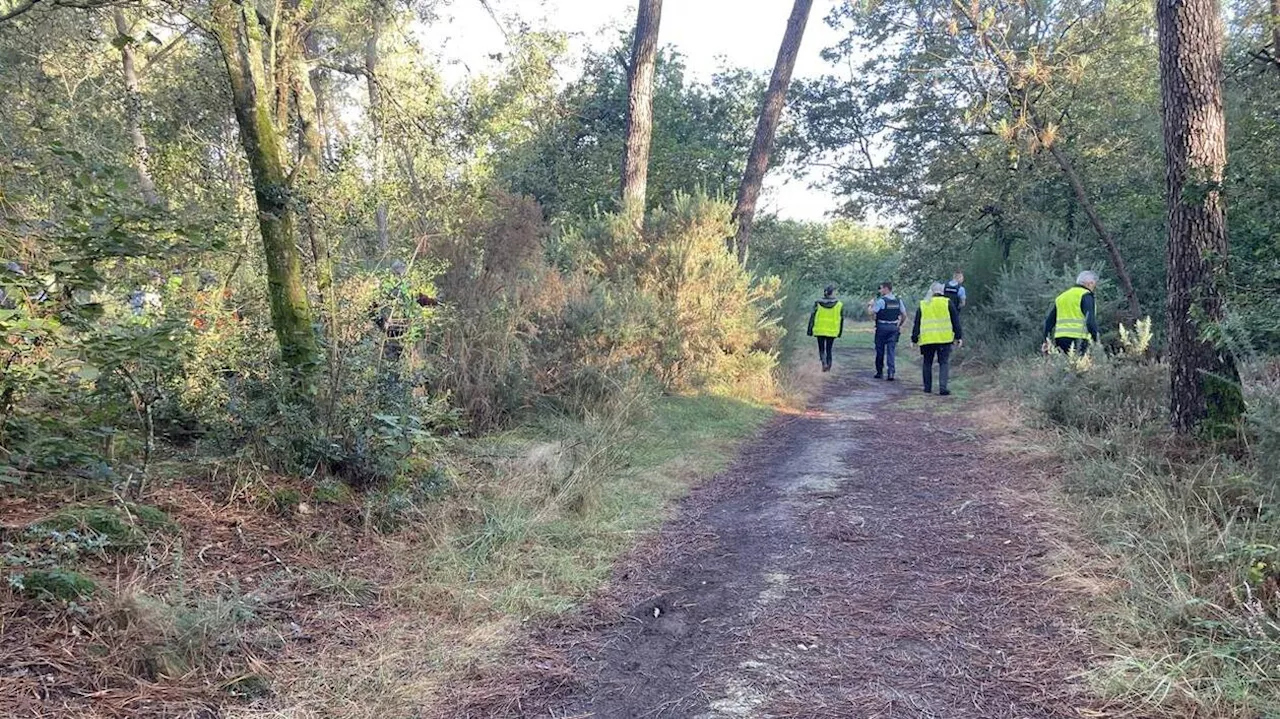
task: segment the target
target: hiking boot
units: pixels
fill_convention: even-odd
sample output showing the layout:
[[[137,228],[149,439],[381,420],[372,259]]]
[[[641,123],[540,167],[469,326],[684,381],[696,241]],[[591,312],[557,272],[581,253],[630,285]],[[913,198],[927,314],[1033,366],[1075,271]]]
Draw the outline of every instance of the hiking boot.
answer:
[[[932,389],[930,388],[924,388],[923,387],[922,392],[930,394],[932,393]]]
[[[891,382],[895,381],[895,377],[891,375],[889,375],[886,379],[886,380]]]
[[[883,378],[883,374],[881,373],[877,373],[874,375],[874,379],[881,379]]]
[[[941,390],[939,393],[940,396],[950,396],[951,392],[948,390]]]

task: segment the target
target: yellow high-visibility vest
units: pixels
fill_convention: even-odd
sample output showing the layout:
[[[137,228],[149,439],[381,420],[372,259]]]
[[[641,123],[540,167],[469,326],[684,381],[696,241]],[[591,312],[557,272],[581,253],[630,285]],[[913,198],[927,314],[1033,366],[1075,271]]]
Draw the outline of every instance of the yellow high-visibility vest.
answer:
[[[840,328],[843,304],[842,302],[837,302],[833,307],[827,308],[820,304],[816,305],[816,314],[814,318],[812,332],[815,337],[837,337],[840,333]]]
[[[950,317],[951,300],[943,296],[935,296],[922,302],[920,306],[921,315],[920,319],[919,340],[920,345],[948,344],[954,342],[955,336]]]
[[[1091,336],[1087,328],[1085,315],[1081,308],[1081,300],[1090,291],[1080,286],[1075,286],[1063,292],[1056,299],[1056,321],[1054,332],[1054,339],[1089,339]]]

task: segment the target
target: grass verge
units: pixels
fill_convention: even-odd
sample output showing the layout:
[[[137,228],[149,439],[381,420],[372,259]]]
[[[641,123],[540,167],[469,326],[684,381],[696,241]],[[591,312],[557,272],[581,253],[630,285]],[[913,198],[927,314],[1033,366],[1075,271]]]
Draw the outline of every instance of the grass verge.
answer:
[[[457,459],[458,487],[414,526],[380,543],[381,572],[357,585],[383,587],[366,620],[342,636],[286,648],[270,710],[240,708],[234,716],[349,717],[448,715],[447,708],[423,709],[442,702],[450,689],[504,658],[504,650],[529,628],[548,622],[592,596],[608,580],[614,560],[662,522],[673,501],[699,481],[723,469],[739,441],[753,434],[774,412],[768,407],[716,396],[660,397],[644,417],[621,420],[604,415],[579,423],[554,422],[484,439]]]
[[[1234,719],[1280,716],[1280,501],[1273,471],[1279,459],[1264,444],[1187,440],[1171,436],[1165,428],[1167,368],[1157,363],[1125,357],[1096,357],[1079,364],[1057,357],[1007,363],[1000,368],[1002,391],[1023,406],[1051,465],[1057,464],[1066,498],[1076,509],[1089,540],[1063,570],[1096,591],[1090,623],[1103,653],[1089,677],[1095,690],[1118,707],[1117,715]],[[1280,405],[1280,394],[1254,383],[1249,407],[1255,421]]]

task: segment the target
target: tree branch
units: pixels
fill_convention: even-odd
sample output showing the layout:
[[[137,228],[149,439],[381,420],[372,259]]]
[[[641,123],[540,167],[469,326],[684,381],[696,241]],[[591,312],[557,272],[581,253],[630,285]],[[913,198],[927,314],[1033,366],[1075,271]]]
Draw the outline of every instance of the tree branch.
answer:
[[[0,16],[0,23],[8,21],[21,15],[32,9],[40,0],[27,0],[27,2],[21,4]]]

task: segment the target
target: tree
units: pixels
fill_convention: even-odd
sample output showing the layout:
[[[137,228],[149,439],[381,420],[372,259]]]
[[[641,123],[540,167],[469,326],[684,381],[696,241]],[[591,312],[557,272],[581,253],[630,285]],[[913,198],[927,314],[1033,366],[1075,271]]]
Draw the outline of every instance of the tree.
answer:
[[[849,36],[827,54],[831,59],[849,62],[849,79],[826,78],[802,87],[800,108],[806,136],[800,143],[811,165],[830,164],[836,189],[858,201],[879,205],[912,217],[919,230],[928,230],[933,255],[966,225],[996,230],[1007,249],[1007,220],[1016,213],[1010,203],[1045,205],[1042,187],[1052,186],[1056,204],[1083,209],[1125,295],[1131,315],[1140,313],[1139,297],[1122,247],[1106,225],[1097,181],[1087,171],[1087,140],[1078,117],[1097,110],[1084,104],[1092,84],[1123,82],[1135,103],[1143,100],[1142,75],[1117,71],[1150,47],[1144,37],[1145,8],[1128,0],[1100,5],[1090,0],[1037,3],[998,0],[986,5],[940,0],[887,0],[870,4],[848,0],[838,6],[833,16],[849,28]],[[1042,167],[1052,166],[1059,177],[1047,177]],[[877,157],[876,148],[889,148],[888,156]],[[1092,62],[1094,56],[1107,56],[1107,62]],[[1093,181],[1093,191],[1085,187],[1085,177]],[[967,246],[976,238],[957,238]]]
[[[1166,151],[1166,200],[1168,216],[1167,331],[1171,380],[1170,405],[1171,422],[1177,432],[1188,432],[1209,418],[1221,423],[1237,421],[1243,410],[1238,374],[1232,356],[1206,339],[1206,330],[1224,320],[1222,284],[1228,248],[1225,203],[1222,193],[1226,155],[1226,132],[1222,90],[1223,74],[1223,27],[1217,0],[1157,0],[1156,11],[1159,40],[1164,140]]]
[[[646,200],[649,153],[652,134],[652,114],[653,86],[662,0],[640,0],[637,15],[628,74],[628,107],[626,119],[626,142],[624,152],[621,199],[623,211],[634,219],[637,225],[642,223]]]
[[[285,166],[286,148],[281,125],[288,120],[287,107],[272,106],[290,94],[279,86],[281,78],[269,77],[263,55],[264,29],[256,12],[250,7],[228,0],[214,0],[210,19],[211,29],[225,64],[242,145],[249,163],[268,273],[267,281],[273,328],[279,342],[282,362],[291,369],[304,371],[318,364],[320,353],[312,322],[312,313],[303,278],[301,258],[296,243],[296,211],[292,197],[291,177]],[[274,67],[285,74],[285,82],[296,67],[286,58],[275,58]]]
[[[157,205],[160,201],[149,166],[150,154],[146,138],[142,128],[142,99],[134,49],[137,42],[131,34],[131,28],[121,7],[112,7],[112,18],[117,35],[113,42],[120,49],[125,92],[126,125],[132,145],[134,165],[138,176],[139,187],[146,204]]]
[[[756,206],[768,165],[776,131],[786,100],[787,93],[807,21],[812,5],[812,0],[796,0],[789,18],[768,89],[762,103],[757,130],[738,193],[733,218],[737,227],[735,242],[736,250],[740,263],[745,261]]]

